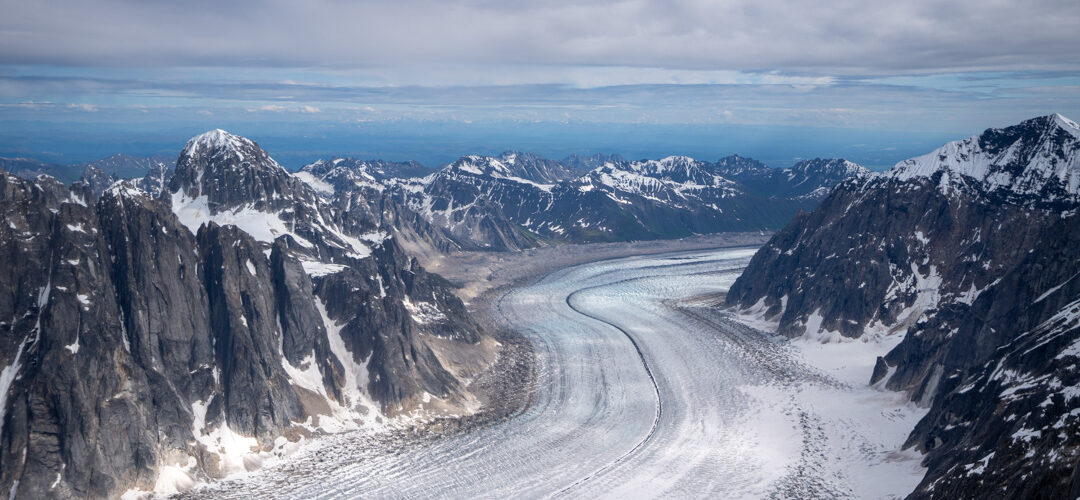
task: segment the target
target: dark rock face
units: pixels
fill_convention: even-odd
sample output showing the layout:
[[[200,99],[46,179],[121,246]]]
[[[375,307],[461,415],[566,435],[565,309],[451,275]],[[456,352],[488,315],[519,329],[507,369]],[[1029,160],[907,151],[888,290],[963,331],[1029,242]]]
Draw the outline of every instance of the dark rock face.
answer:
[[[214,477],[249,466],[239,453],[271,450],[280,437],[317,429],[321,417],[352,425],[417,408],[425,392],[466,409],[471,397],[462,383],[443,367],[431,339],[478,347],[481,334],[445,281],[428,273],[403,251],[381,220],[355,220],[281,168],[251,141],[216,131],[192,140],[181,156],[170,190],[157,197],[125,182],[113,183],[95,203],[89,183],[78,183],[70,190],[49,176],[27,181],[0,171],[0,254],[6,264],[0,271],[0,317],[13,318],[0,324],[0,488],[21,497],[114,497],[130,488],[153,489],[160,469],[167,465],[195,477]],[[207,200],[202,210],[184,212],[186,205],[172,203],[189,195]],[[244,214],[238,225],[224,224],[238,213]]]
[[[119,180],[116,176],[108,174],[103,170],[95,166],[91,165],[86,168],[83,173],[80,182],[86,185],[92,194],[95,201],[109,187],[115,182]]]
[[[930,411],[909,437],[908,445],[926,452],[927,475],[912,497],[1024,497],[1073,498],[1080,487],[1078,443],[1080,439],[1080,394],[1074,390],[1080,374],[1075,344],[1080,335],[1080,283],[1075,283],[1080,258],[1077,179],[1080,173],[1080,126],[1059,116],[1048,116],[947,145],[934,153],[904,162],[885,175],[845,181],[812,213],[799,215],[756,254],[727,296],[727,304],[778,321],[781,334],[793,336],[824,331],[850,337],[906,331],[903,340],[877,363],[871,382],[904,392]]]
[[[943,367],[932,409],[910,436],[908,443],[927,453],[928,473],[913,496],[951,498],[974,496],[1045,498],[1074,498],[1080,490],[1080,479],[1075,472],[1080,461],[1080,322],[1080,280],[1076,270],[1080,257],[1080,216],[1074,215],[1049,226],[1034,250],[969,307],[940,313],[919,324],[900,346],[886,357],[886,362],[902,368],[888,382],[925,379],[930,367]],[[940,349],[917,352],[926,342],[941,345]]]
[[[459,325],[472,323],[460,301],[447,291],[447,284],[436,276],[429,274],[396,246],[387,245],[377,251],[376,258],[366,260],[346,271],[329,275],[317,282],[315,293],[325,302],[328,316],[342,325],[341,336],[356,349],[351,351],[356,364],[367,360],[371,368],[370,391],[375,398],[391,407],[425,391],[444,399],[463,396],[463,386],[444,369],[422,337],[430,335],[466,342],[479,342],[479,332],[462,329]],[[373,283],[367,276],[376,276]]]
[[[188,197],[195,199],[205,196],[210,210],[216,212],[249,204],[262,211],[276,211],[286,207],[293,201],[289,196],[305,192],[299,187],[303,182],[291,176],[252,140],[229,134],[220,129],[200,135],[188,141],[177,162],[175,172],[170,181],[169,191],[173,193],[181,192]]]
[[[19,496],[105,496],[132,482],[151,481],[157,464],[159,435],[156,428],[149,380],[132,359],[129,340],[117,313],[116,293],[109,276],[111,260],[101,258],[109,254],[95,208],[76,202],[38,204],[32,201],[39,188],[31,182],[9,183],[3,202],[5,222],[14,222],[17,234],[3,234],[10,263],[18,263],[5,278],[4,289],[13,300],[4,302],[5,317],[20,318],[5,328],[5,369],[10,386],[4,387],[3,452],[0,456],[0,479]],[[162,426],[163,440],[183,443],[183,439]],[[58,473],[68,478],[60,485],[52,486]],[[170,412],[168,400],[160,406]]]
[[[746,308],[757,307],[760,312],[779,321],[779,332],[787,336],[801,336],[809,323],[819,321],[820,328],[856,338],[868,330],[887,331],[899,325],[906,326],[940,303],[971,300],[1003,271],[1017,261],[1035,244],[1044,215],[1024,208],[951,197],[938,191],[934,178],[904,182],[885,177],[846,182],[838,187],[813,213],[798,215],[753,257],[746,271],[733,285],[727,297],[728,304]],[[1009,239],[991,237],[996,234],[1011,234]]]
[[[173,169],[164,162],[156,162],[150,166],[143,177],[134,181],[135,186],[150,194],[153,197],[159,197],[167,191],[169,180],[172,177]]]

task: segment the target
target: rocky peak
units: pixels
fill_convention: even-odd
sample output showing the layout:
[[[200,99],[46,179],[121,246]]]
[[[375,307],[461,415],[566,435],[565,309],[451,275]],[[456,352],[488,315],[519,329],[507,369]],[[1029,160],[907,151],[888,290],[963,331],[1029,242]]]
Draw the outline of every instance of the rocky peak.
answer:
[[[889,173],[891,177],[903,181],[921,177],[934,180],[942,192],[948,193],[956,191],[979,195],[995,201],[1031,207],[1052,207],[1080,203],[1080,127],[1074,122],[1058,114],[1029,119],[1016,125],[1000,129],[988,129],[981,134],[963,140],[951,142],[928,154],[898,163]]]
[[[210,210],[215,212],[248,204],[259,204],[290,197],[300,184],[292,176],[252,140],[216,129],[190,139],[179,156],[175,172],[169,184],[169,191],[191,199],[205,197]]]
[[[571,155],[560,162],[573,170],[580,172],[587,172],[603,166],[607,164],[624,165],[628,163],[623,157],[617,154],[603,154],[599,153],[588,156]]]
[[[731,181],[713,173],[708,163],[697,160],[687,156],[670,156],[657,160],[648,160],[631,162],[625,166],[609,164],[597,170],[606,171],[624,170],[669,183],[673,183],[688,186],[706,186],[735,185]]]
[[[129,181],[120,180],[115,182],[102,192],[101,199],[107,199],[111,198],[121,200],[128,198],[132,199],[141,198],[152,198],[151,194],[145,191]]]
[[[759,161],[749,158],[736,155],[731,155],[720,159],[714,165],[716,170],[720,175],[732,177],[732,178],[743,175],[758,175],[770,173],[771,168]]]
[[[155,197],[159,197],[166,191],[169,179],[172,174],[172,170],[168,165],[163,162],[158,161],[151,164],[148,171],[144,177],[135,181],[137,187],[146,191]]]
[[[863,176],[871,172],[862,166],[844,159],[830,159],[816,158],[811,160],[804,160],[797,163],[787,170],[794,174],[800,174],[805,176],[816,175],[839,179],[845,179],[851,177]]]
[[[508,151],[499,156],[501,162],[509,166],[515,176],[540,183],[554,183],[576,177],[579,172],[560,162],[548,159],[534,153]]]
[[[116,177],[107,173],[102,169],[94,165],[90,165],[85,168],[80,179],[81,182],[87,185],[95,197],[100,196],[111,185],[118,180]]]
[[[88,167],[92,166],[101,169],[106,173],[122,179],[127,179],[143,177],[150,171],[160,164],[175,162],[175,158],[156,155],[152,156],[135,156],[119,153],[97,160],[78,165]]]

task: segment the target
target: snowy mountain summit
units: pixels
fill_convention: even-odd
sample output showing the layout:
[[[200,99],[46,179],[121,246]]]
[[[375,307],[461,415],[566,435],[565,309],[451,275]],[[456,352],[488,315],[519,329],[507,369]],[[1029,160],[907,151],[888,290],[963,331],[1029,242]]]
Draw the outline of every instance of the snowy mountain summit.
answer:
[[[1003,129],[990,129],[970,138],[949,143],[931,153],[904,161],[896,165],[889,174],[896,179],[907,180],[918,177],[936,178],[942,192],[961,191],[967,193],[980,193],[990,198],[1013,204],[1037,207],[1057,206],[1080,201],[1080,125],[1058,113],[1034,118]]]
[[[194,137],[187,142],[177,161],[175,173],[170,183],[169,190],[174,193],[180,192],[187,198],[196,199],[205,196],[210,209],[214,212],[246,204],[275,205],[274,200],[288,197],[288,192],[295,191],[295,179],[252,140],[216,129]]]

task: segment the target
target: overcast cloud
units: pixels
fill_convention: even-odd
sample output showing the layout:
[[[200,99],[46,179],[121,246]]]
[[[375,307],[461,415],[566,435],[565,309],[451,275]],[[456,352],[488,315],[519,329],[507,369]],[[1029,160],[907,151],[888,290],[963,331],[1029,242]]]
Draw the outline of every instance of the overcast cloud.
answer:
[[[0,151],[34,152],[31,141],[47,142],[58,123],[79,123],[131,137],[151,129],[188,131],[254,121],[286,131],[301,123],[341,127],[367,123],[476,123],[480,122],[778,126],[939,133],[947,138],[1056,111],[1080,119],[1080,0],[822,1],[732,0],[612,1],[608,0],[502,1],[491,0],[350,2],[341,0],[257,1],[0,0],[0,140]]]
[[[1079,69],[1080,3],[1074,0],[1016,0],[888,1],[842,0],[790,2],[773,0],[567,1],[443,1],[403,0],[388,2],[324,0],[298,1],[155,1],[3,0],[0,24],[0,59],[3,63],[98,66],[246,66],[354,68],[417,66],[433,64],[487,65],[534,64],[746,71],[773,70],[825,75],[1030,69]]]

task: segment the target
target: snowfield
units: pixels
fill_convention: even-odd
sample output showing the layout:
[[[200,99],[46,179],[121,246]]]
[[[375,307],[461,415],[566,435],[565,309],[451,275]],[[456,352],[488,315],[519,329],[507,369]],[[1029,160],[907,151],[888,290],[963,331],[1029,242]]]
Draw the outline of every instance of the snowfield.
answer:
[[[875,353],[888,345],[822,344],[803,341],[787,342],[744,324],[714,306],[716,295],[725,292],[754,253],[754,248],[728,248],[616,259],[560,269],[527,286],[512,289],[492,306],[501,321],[525,335],[536,348],[537,378],[531,405],[515,416],[466,433],[390,444],[367,433],[344,433],[327,437],[281,463],[194,491],[194,495],[242,498],[335,498],[339,497],[448,498],[652,498],[656,497],[761,498],[901,498],[912,490],[923,474],[918,455],[900,450],[900,446],[923,413],[898,395],[866,386]]]

